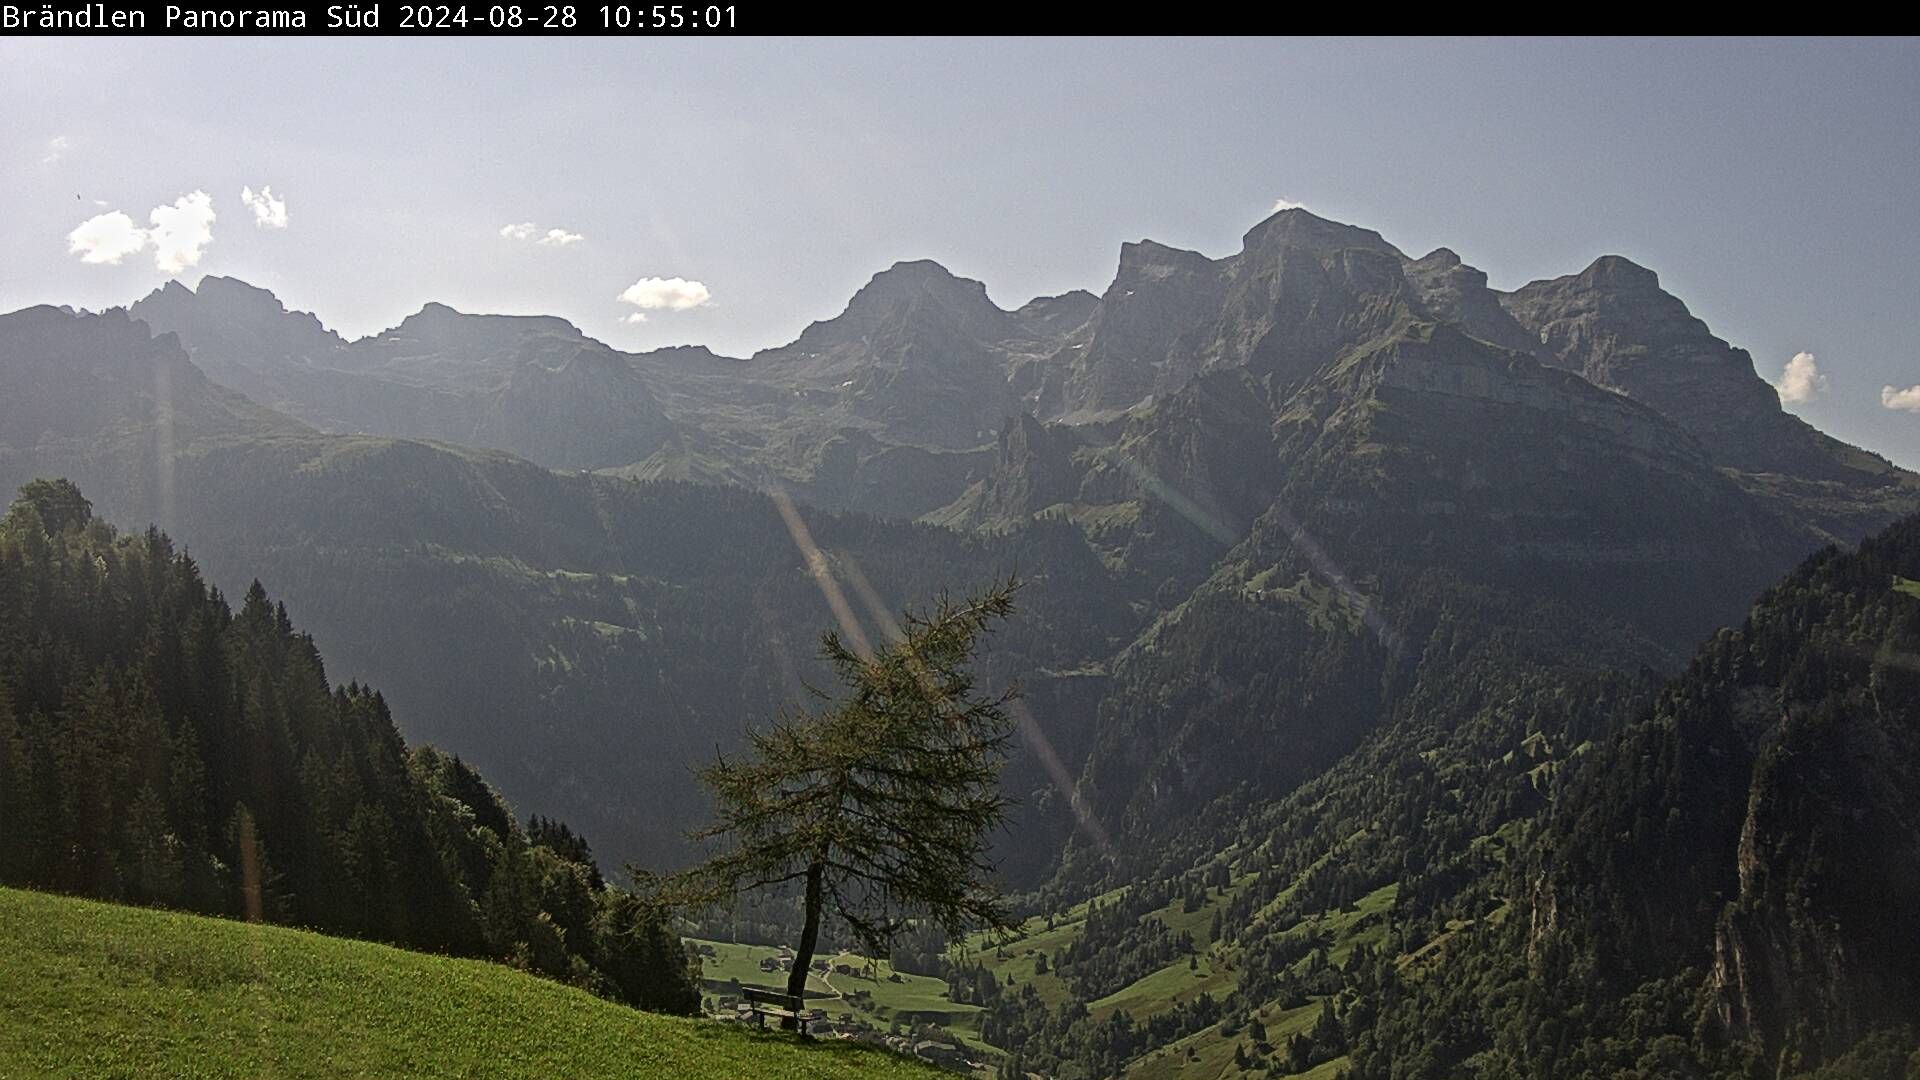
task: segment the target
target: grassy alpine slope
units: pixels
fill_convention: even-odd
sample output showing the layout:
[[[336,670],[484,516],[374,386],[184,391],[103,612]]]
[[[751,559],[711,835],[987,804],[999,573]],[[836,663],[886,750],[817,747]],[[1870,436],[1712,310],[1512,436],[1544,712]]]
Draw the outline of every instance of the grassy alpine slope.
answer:
[[[931,1067],[869,1048],[825,1041],[811,1044],[714,1023],[638,1012],[499,965],[428,955],[299,931],[0,889],[0,1066],[0,1078],[449,1077],[529,1078],[670,1077],[684,1080],[910,1078],[942,1075]]]

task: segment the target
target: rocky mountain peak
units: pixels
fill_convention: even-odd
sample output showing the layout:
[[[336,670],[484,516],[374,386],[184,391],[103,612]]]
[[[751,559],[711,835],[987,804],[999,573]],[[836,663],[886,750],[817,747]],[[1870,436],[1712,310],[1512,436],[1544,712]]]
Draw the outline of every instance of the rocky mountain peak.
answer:
[[[862,309],[908,304],[932,303],[968,314],[991,313],[1004,314],[988,297],[984,283],[955,275],[938,262],[923,259],[898,262],[877,274],[854,295],[847,309],[849,313]]]
[[[204,302],[230,303],[236,305],[255,305],[281,311],[287,310],[277,296],[269,290],[256,286],[237,278],[215,275],[202,277],[193,294]],[[178,285],[177,281],[169,284]]]
[[[191,290],[174,279],[131,306],[129,314],[162,332],[178,332],[189,342],[196,359],[219,369],[225,364],[323,353],[344,345],[344,340],[309,312],[290,310],[273,292],[233,277],[208,275]]]
[[[76,337],[87,336],[92,339],[88,344],[143,345],[155,338],[150,327],[140,325],[125,309],[112,308],[97,314],[76,313],[66,309],[49,305],[36,305],[0,315],[0,326],[10,335],[35,335],[53,333],[69,333]],[[20,349],[23,358],[31,359],[28,349]]]
[[[898,260],[886,269],[875,274],[861,292],[883,293],[894,290],[951,290],[958,294],[985,294],[985,286],[980,282],[955,275],[941,263],[931,259]]]
[[[1658,410],[1702,442],[1716,463],[1751,473],[1778,473],[1849,483],[1879,484],[1884,468],[1782,411],[1775,389],[1757,375],[1751,355],[1716,336],[1681,300],[1660,288],[1658,274],[1623,257],[1606,254],[1578,274],[1532,283],[1499,298],[1503,308],[1539,342],[1537,354],[1545,363],[1577,372],[1594,384],[1623,393]]]
[[[1657,345],[1706,353],[1739,352],[1717,337],[1679,299],[1661,288],[1656,272],[1617,255],[1603,255],[1577,274],[1533,282],[1500,297],[1502,305],[1520,322],[1536,333],[1550,329],[1550,324],[1569,324],[1570,320],[1581,320],[1588,330],[1606,330],[1610,336],[1626,335],[1651,348]],[[1600,340],[1591,332],[1578,335],[1589,346]],[[1611,388],[1632,391],[1623,385]]]
[[[1608,254],[1599,257],[1576,277],[1584,288],[1639,292],[1659,291],[1659,279],[1656,272],[1640,265],[1623,256]]]
[[[666,364],[681,365],[690,369],[713,368],[742,363],[738,358],[722,356],[705,345],[673,345],[656,348],[635,355],[633,359],[649,364]]]
[[[1087,323],[1099,309],[1100,299],[1089,291],[1076,289],[1057,296],[1037,297],[1015,311],[1014,315],[1023,326],[1040,336],[1055,337],[1067,334]]]
[[[556,316],[485,314],[465,313],[443,303],[429,301],[415,314],[407,317],[396,327],[379,336],[383,338],[409,338],[449,345],[467,341],[489,341],[544,333],[579,338],[585,336],[570,321]]]
[[[1199,252],[1171,247],[1149,239],[1143,239],[1137,242],[1124,243],[1121,248],[1118,270],[1115,281],[1108,291],[1108,297],[1130,277],[1162,278],[1179,273],[1205,275],[1218,273],[1215,262]]]
[[[901,261],[875,275],[853,296],[839,317],[811,324],[794,344],[776,353],[796,349],[811,352],[866,339],[877,333],[897,334],[911,325],[910,335],[930,333],[937,337],[955,334],[978,341],[995,341],[1009,336],[1017,328],[1012,316],[989,300],[984,283],[955,275],[934,260],[924,260]]]
[[[1404,263],[1402,271],[1419,296],[1422,305],[1432,317],[1458,325],[1471,335],[1517,351],[1535,352],[1540,346],[1533,333],[1521,325],[1502,307],[1499,295],[1489,288],[1485,272],[1464,262],[1452,249],[1442,247],[1417,260]]]
[[[1294,248],[1318,251],[1360,248],[1400,255],[1399,251],[1375,231],[1326,219],[1298,207],[1278,211],[1253,227],[1243,236],[1243,249],[1247,251],[1277,248]]]
[[[1437,278],[1446,277],[1456,281],[1473,283],[1484,289],[1487,284],[1487,275],[1480,269],[1464,262],[1459,255],[1449,248],[1441,247],[1418,259],[1405,262],[1405,270],[1410,278],[1430,277]]]

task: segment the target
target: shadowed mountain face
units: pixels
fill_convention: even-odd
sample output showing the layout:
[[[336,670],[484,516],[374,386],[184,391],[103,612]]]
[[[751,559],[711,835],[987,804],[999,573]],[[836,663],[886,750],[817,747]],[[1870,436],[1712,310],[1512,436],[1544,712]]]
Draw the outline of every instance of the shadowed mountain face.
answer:
[[[811,411],[839,415],[896,441],[946,449],[968,449],[989,441],[1004,418],[1022,409],[1009,387],[1008,367],[1011,356],[1044,348],[1020,318],[993,305],[981,283],[956,277],[934,262],[902,262],[877,275],[854,296],[841,316],[811,325],[790,345],[757,353],[741,371],[746,377],[787,389]]]
[[[1094,803],[1117,815],[1120,828],[1163,834],[1226,791],[1248,792],[1255,802],[1278,797],[1350,749],[1420,685],[1448,678],[1461,656],[1439,646],[1458,619],[1503,620],[1487,611],[1524,611],[1555,627],[1556,640],[1506,655],[1503,665],[1670,667],[1702,635],[1738,613],[1744,600],[1808,542],[1711,465],[1696,443],[1648,408],[1447,327],[1412,323],[1348,357],[1281,406],[1264,446],[1236,447],[1218,433],[1228,412],[1218,408],[1194,429],[1214,431],[1208,447],[1189,457],[1147,444],[1132,459],[1159,463],[1149,475],[1188,473],[1209,479],[1188,512],[1230,539],[1195,538],[1175,593],[1183,598],[1112,665],[1120,691],[1109,698],[1087,768]],[[1241,487],[1242,472],[1210,455],[1246,462],[1243,452],[1267,457],[1265,490]],[[1131,535],[1119,562],[1138,557],[1146,541]],[[1202,380],[1165,402],[1187,404]],[[1179,565],[1178,555],[1156,559],[1154,569]]]
[[[1511,316],[1536,337],[1542,362],[1577,372],[1596,385],[1624,393],[1655,408],[1700,440],[1717,463],[1749,473],[1774,473],[1852,484],[1882,482],[1888,475],[1887,463],[1825,436],[1782,410],[1775,390],[1755,373],[1751,356],[1714,335],[1679,299],[1660,289],[1657,274],[1618,256],[1603,256],[1579,274],[1528,285],[1499,299]]]
[[[185,339],[196,364],[250,396],[328,431],[376,433],[441,440],[514,453],[558,468],[591,468],[625,464],[645,457],[664,444],[671,427],[646,382],[622,355],[586,337],[564,320],[549,317],[469,316],[434,303],[382,334],[350,343],[323,329],[312,314],[287,311],[270,293],[227,278],[207,277],[194,292],[173,282],[132,306],[132,316]]]
[[[1374,232],[1319,219],[1302,211],[1284,211],[1247,232],[1241,253],[1221,261],[1147,241],[1123,246],[1116,278],[1103,297],[1085,346],[1061,357],[1054,389],[1041,403],[1065,418],[1092,418],[1129,408],[1148,396],[1170,393],[1201,372],[1240,365],[1285,382],[1300,380],[1341,348],[1362,342],[1405,314],[1404,286],[1394,269],[1400,254]]]
[[[1500,295],[1488,287],[1486,273],[1463,263],[1456,253],[1443,247],[1419,259],[1402,263],[1405,276],[1418,295],[1420,303],[1433,318],[1456,326],[1470,335],[1514,351],[1536,353],[1540,346],[1536,335],[1520,324],[1502,305]]]
[[[313,430],[214,382],[192,363],[174,334],[152,335],[148,327],[117,310],[98,315],[78,315],[53,307],[35,307],[0,316],[0,460],[9,491],[33,477],[78,472],[111,477],[114,485],[143,493],[140,522],[171,524],[179,486],[175,461],[188,447],[200,443],[310,435]]]
[[[793,343],[735,361],[692,346],[629,355],[604,347],[559,318],[466,315],[432,303],[390,331],[349,344],[258,288],[214,276],[191,292],[174,283],[134,305],[133,316],[180,337],[197,364],[223,383],[324,430],[429,438],[509,451],[551,467],[782,488],[818,505],[963,524],[1006,524],[966,489],[991,478],[999,436],[1012,416],[1073,425],[1077,444],[1105,445],[1118,425],[1141,430],[1121,415],[1178,393],[1202,374],[1239,370],[1277,407],[1341,356],[1412,320],[1445,324],[1649,405],[1701,444],[1713,464],[1742,474],[1740,482],[1822,537],[1851,538],[1883,523],[1916,498],[1913,477],[1786,414],[1745,353],[1714,337],[1650,272],[1610,255],[1581,273],[1502,294],[1448,248],[1411,260],[1375,233],[1296,210],[1281,211],[1247,232],[1240,253],[1219,260],[1147,241],[1123,245],[1115,278],[1100,298],[1078,291],[1003,311],[981,285],[925,260],[899,263],[873,277],[836,317],[809,325]],[[1209,479],[1174,474],[1165,484],[1205,488]],[[1242,445],[1261,436],[1251,432],[1226,437]]]
[[[1418,260],[1406,259],[1372,232],[1329,223],[1297,210],[1282,212],[1248,233],[1242,253],[1220,261],[1147,243],[1125,247],[1119,276],[1088,327],[1089,341],[1055,364],[1050,394],[1060,416],[1083,421],[1045,442],[1077,449],[1036,456],[1027,451],[1040,440],[1025,437],[968,492],[929,519],[964,527],[1001,528],[1030,514],[1064,514],[1097,531],[1108,549],[1130,548],[1130,520],[1167,490],[1200,508],[1226,506],[1219,478],[1230,475],[1242,489],[1272,489],[1276,469],[1260,448],[1295,394],[1313,395],[1344,358],[1419,321],[1444,326],[1539,365],[1574,369],[1588,383],[1641,402],[1669,423],[1673,439],[1697,443],[1692,467],[1724,468],[1788,529],[1817,540],[1855,538],[1920,504],[1920,481],[1880,458],[1832,440],[1780,410],[1774,391],[1753,373],[1749,359],[1712,336],[1644,272],[1617,258],[1602,259],[1588,273],[1503,296],[1487,287],[1485,275],[1444,247]],[[1114,485],[1097,480],[1117,444],[1165,439],[1191,407],[1161,408],[1185,395],[1217,396],[1201,373],[1238,372],[1268,405],[1207,420],[1205,442],[1245,448],[1246,459],[1211,459],[1185,472],[1178,459],[1160,456],[1147,485]],[[1155,395],[1152,406],[1132,405],[1142,395]],[[1045,479],[1013,474],[1044,470]],[[1242,524],[1260,512],[1239,512]]]
[[[119,310],[100,315],[76,315],[53,307],[35,307],[0,316],[0,425],[8,434],[8,444],[17,448],[104,435],[136,435],[163,424],[182,445],[197,437],[299,432],[305,427],[212,382],[191,362],[174,334],[155,335]]]
[[[974,282],[927,261],[901,263],[873,277],[836,317],[809,326],[792,344],[737,361],[690,348],[618,354],[557,319],[467,315],[433,304],[384,334],[346,344],[261,291],[221,279],[158,291],[134,310],[202,339],[197,360],[263,384],[284,404],[329,430],[390,432],[509,449],[546,465],[599,469],[627,478],[777,486],[825,507],[856,507],[986,535],[1043,533],[1101,569],[1101,602],[1128,606],[1101,634],[1060,646],[1114,686],[1075,700],[1067,767],[1117,828],[1151,831],[1234,786],[1275,796],[1350,748],[1400,700],[1390,672],[1416,654],[1437,605],[1481,604],[1454,591],[1579,612],[1567,641],[1613,641],[1611,664],[1667,666],[1821,539],[1857,534],[1920,502],[1912,476],[1824,438],[1782,413],[1747,363],[1624,259],[1603,259],[1586,273],[1501,296],[1448,249],[1410,260],[1377,234],[1292,209],[1251,228],[1240,252],[1221,261],[1147,242],[1127,245],[1104,297],[1075,292],[1004,311]],[[1798,470],[1751,474],[1741,448],[1804,428]],[[1220,651],[1219,627],[1249,625],[1241,684],[1194,664]],[[439,482],[403,476],[441,459],[394,447],[376,481],[431,489]],[[483,525],[461,526],[461,549],[487,550]],[[908,594],[946,585],[930,565]],[[1707,410],[1721,396],[1748,403],[1735,411]],[[1206,746],[1242,747],[1216,760]]]

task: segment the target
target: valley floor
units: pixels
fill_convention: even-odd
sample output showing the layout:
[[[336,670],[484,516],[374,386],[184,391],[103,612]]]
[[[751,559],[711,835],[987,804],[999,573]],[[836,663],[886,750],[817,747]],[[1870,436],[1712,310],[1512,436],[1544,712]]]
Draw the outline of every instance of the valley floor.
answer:
[[[938,978],[895,970],[887,963],[844,952],[823,957],[829,969],[808,978],[809,1005],[822,1011],[836,1030],[903,1033],[907,1039],[934,1038],[960,1046],[981,1075],[994,1075],[1006,1052],[981,1038],[982,1006],[953,1000],[948,984]],[[1308,1032],[1322,1013],[1320,995],[1295,1004],[1271,1000],[1251,1010],[1266,1032],[1257,1038],[1228,1018],[1147,1053],[1127,1067],[1128,1080],[1246,1076],[1250,1069],[1284,1080],[1333,1080],[1349,1063],[1343,1056],[1298,1073],[1285,1070],[1280,1052],[1290,1037]],[[1096,1019],[1124,1011],[1138,1022],[1163,1014],[1204,993],[1224,1002],[1238,985],[1237,958],[1210,934],[1209,924],[1252,880],[1248,874],[1215,891],[1190,911],[1179,899],[1144,916],[1193,935],[1199,951],[1190,959],[1184,955],[1087,1004]],[[1040,960],[1082,939],[1088,906],[1082,902],[1047,920],[1034,918],[998,945],[977,934],[948,955],[952,961],[982,966],[1011,995],[1029,986],[1052,1008],[1074,996],[1066,982]],[[703,954],[703,990],[708,1008],[727,1015],[742,985],[783,989],[787,975],[778,962],[791,953],[774,946],[689,939]],[[1385,939],[1383,917],[1393,904],[1395,885],[1376,890],[1348,908],[1320,913],[1276,933],[1282,936],[1310,934],[1327,943],[1326,961],[1341,966],[1356,946],[1378,947]],[[1419,965],[1446,946],[1447,933],[1401,963]],[[1109,904],[1121,894],[1117,890],[1094,899]],[[1310,960],[1304,958],[1294,966],[1304,972]]]

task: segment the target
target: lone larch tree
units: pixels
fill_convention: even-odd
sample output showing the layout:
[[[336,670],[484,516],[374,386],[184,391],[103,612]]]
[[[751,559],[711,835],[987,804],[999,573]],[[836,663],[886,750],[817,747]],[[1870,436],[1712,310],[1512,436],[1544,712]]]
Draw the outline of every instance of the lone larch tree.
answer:
[[[1018,581],[1010,578],[963,602],[942,597],[928,612],[907,614],[898,639],[869,653],[858,652],[832,630],[822,636],[822,651],[844,691],[836,701],[820,690],[814,708],[790,708],[766,728],[751,732],[743,754],[720,758],[700,773],[717,801],[715,821],[695,835],[720,851],[685,877],[695,897],[721,900],[747,890],[801,885],[804,899],[804,923],[786,992],[802,997],[826,912],[837,915],[871,955],[878,955],[910,920],[927,920],[954,936],[975,928],[1006,929],[1009,921],[987,860],[988,834],[1003,822],[1009,803],[998,782],[1015,729],[1006,708],[1018,691],[981,692],[969,667],[984,635],[1011,614]]]

